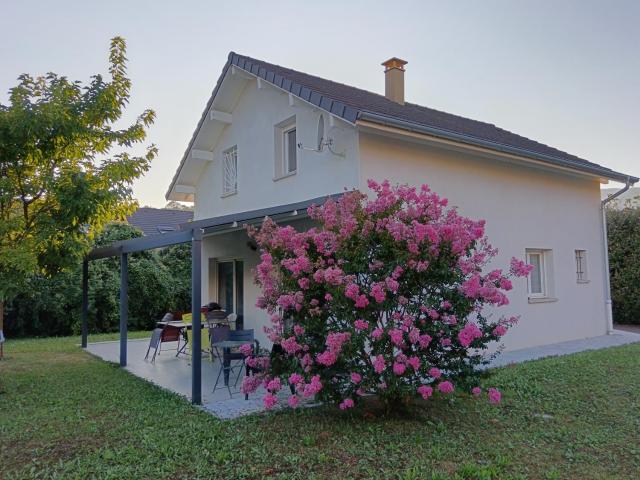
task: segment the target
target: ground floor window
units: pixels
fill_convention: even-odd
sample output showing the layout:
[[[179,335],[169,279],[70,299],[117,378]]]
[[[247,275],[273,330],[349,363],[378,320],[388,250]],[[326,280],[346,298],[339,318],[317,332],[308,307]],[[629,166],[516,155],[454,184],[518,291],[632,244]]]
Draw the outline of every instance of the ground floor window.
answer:
[[[553,289],[552,264],[552,254],[551,250],[545,249],[526,249],[526,261],[534,267],[528,278],[528,295],[530,299],[547,299],[552,297]]]
[[[587,254],[586,250],[575,250],[576,269],[577,283],[588,283],[587,266]]]

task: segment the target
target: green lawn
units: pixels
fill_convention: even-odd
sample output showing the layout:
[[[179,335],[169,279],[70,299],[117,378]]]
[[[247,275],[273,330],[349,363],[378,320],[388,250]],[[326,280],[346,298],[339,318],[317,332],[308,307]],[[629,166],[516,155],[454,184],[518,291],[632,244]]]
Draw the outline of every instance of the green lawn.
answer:
[[[534,362],[498,370],[490,382],[502,388],[505,399],[500,407],[463,397],[430,401],[410,415],[375,416],[363,409],[347,414],[331,409],[310,409],[260,415],[222,422],[190,405],[187,401],[157,388],[112,365],[95,359],[77,348],[78,338],[11,341],[6,346],[7,361],[0,362],[0,478],[116,478],[220,478],[229,479],[252,478],[310,479],[381,478],[409,479],[572,478],[638,478],[640,467],[640,344]]]

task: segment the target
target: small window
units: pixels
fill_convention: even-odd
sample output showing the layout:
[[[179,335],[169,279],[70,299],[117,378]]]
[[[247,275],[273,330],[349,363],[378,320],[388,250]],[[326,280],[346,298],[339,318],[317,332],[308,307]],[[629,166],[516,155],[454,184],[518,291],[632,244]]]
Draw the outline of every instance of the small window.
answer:
[[[237,146],[235,146],[223,152],[223,166],[222,164],[223,172],[223,196],[229,195],[237,193],[237,160],[238,156],[237,151]]]
[[[274,180],[278,180],[296,174],[298,167],[297,150],[298,146],[296,121],[296,117],[293,116],[275,125],[274,131],[275,135],[274,141],[275,149],[274,156],[275,160],[274,171]]]
[[[284,163],[284,173],[287,174],[296,172],[297,168],[297,151],[296,130],[295,125],[293,128],[289,128],[283,132],[284,138],[283,137],[284,157],[283,159]]]
[[[527,250],[527,263],[533,266],[533,268],[529,276],[528,285],[528,292],[531,297],[546,297],[545,273],[544,256],[543,251],[539,250]]]
[[[586,250],[575,250],[576,270],[577,283],[588,283],[587,266]]]
[[[526,262],[534,267],[527,278],[528,286],[528,303],[539,303],[554,302],[558,300],[554,296],[553,253],[551,249],[526,249]]]

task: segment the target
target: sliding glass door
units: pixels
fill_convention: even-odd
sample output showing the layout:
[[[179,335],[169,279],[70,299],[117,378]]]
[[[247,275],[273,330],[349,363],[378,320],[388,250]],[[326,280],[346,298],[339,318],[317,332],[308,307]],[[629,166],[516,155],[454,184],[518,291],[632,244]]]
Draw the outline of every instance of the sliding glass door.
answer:
[[[239,316],[237,323],[241,329],[242,322],[244,293],[243,290],[243,277],[244,269],[242,260],[233,260],[229,261],[221,261],[217,262],[217,299],[222,309],[229,313],[235,313]]]

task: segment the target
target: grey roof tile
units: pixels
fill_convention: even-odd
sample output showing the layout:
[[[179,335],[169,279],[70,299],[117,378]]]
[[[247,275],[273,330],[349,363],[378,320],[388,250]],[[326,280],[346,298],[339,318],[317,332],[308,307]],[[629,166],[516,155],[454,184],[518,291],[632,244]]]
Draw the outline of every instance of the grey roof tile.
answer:
[[[401,105],[386,98],[385,96],[252,58],[240,55],[232,52],[229,57],[232,63],[255,74],[259,71],[259,76],[267,79],[283,77],[282,88],[311,103],[352,123],[368,114],[432,128],[443,133],[447,132],[468,138],[471,144],[476,139],[494,144],[513,148],[566,162],[571,166],[623,178],[627,176],[576,156],[503,129],[489,123],[478,121],[411,103]]]
[[[142,207],[126,218],[129,224],[140,229],[146,236],[180,230],[180,225],[189,222],[193,219],[193,212],[186,210],[163,209],[147,207]]]

